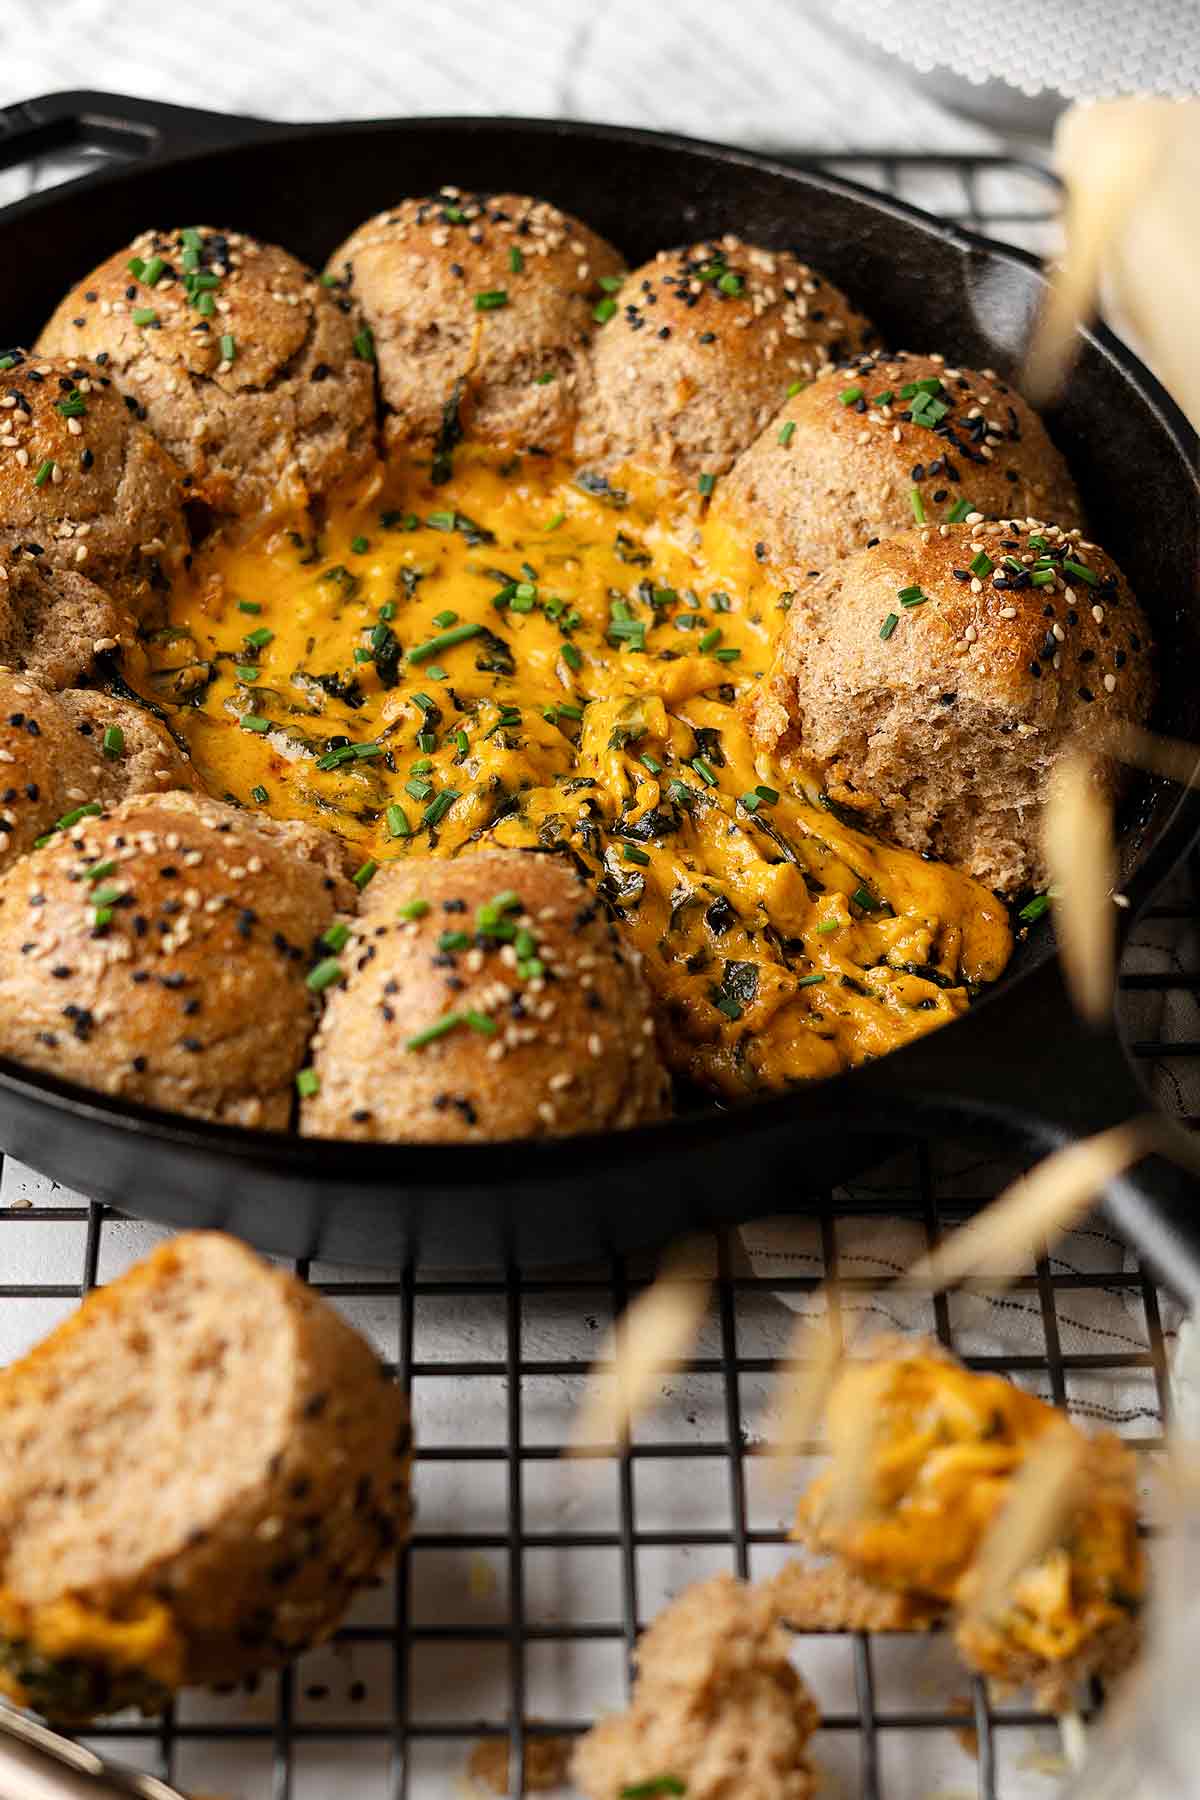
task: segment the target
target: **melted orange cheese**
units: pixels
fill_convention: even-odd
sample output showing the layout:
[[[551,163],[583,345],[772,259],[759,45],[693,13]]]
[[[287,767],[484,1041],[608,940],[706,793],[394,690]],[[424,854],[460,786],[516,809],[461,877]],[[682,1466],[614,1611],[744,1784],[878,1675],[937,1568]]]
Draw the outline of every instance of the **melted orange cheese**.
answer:
[[[550,458],[464,447],[448,481],[435,486],[427,465],[393,465],[362,494],[337,507],[316,535],[306,518],[268,522],[244,542],[212,547],[172,595],[168,626],[150,635],[138,686],[169,713],[213,794],[338,829],[372,862],[413,855],[453,855],[481,841],[568,849],[588,870],[643,954],[668,1057],[676,1069],[732,1095],[832,1073],[918,1036],[964,1011],[971,987],[998,977],[1012,949],[1006,909],[990,892],[957,871],[883,844],[838,820],[813,783],[797,788],[752,744],[737,703],[767,672],[789,601],[781,578],[709,513],[702,497],[634,473],[589,489]]]

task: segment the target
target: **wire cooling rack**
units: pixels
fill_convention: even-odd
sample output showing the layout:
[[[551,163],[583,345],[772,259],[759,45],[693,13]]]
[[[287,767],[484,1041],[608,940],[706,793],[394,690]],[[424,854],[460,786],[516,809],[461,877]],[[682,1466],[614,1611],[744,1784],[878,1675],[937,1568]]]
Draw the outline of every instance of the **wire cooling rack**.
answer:
[[[475,1792],[467,1764],[492,1744],[512,1795],[526,1793],[526,1752],[553,1749],[624,1699],[636,1633],[683,1585],[722,1569],[762,1578],[786,1559],[789,1518],[805,1469],[774,1485],[765,1433],[772,1376],[795,1322],[824,1286],[842,1320],[864,1312],[891,1326],[932,1332],[978,1367],[1002,1371],[1089,1420],[1105,1421],[1147,1451],[1159,1442],[1174,1314],[1131,1252],[1100,1224],[1087,1225],[1004,1288],[981,1286],[926,1305],[887,1291],[896,1271],[1018,1172],[1015,1163],[941,1144],[916,1147],[854,1187],[852,1214],[829,1193],[820,1218],[777,1222],[711,1240],[715,1295],[693,1360],[663,1379],[658,1405],[626,1444],[601,1445],[587,1461],[564,1461],[561,1448],[602,1333],[653,1271],[637,1261],[531,1279],[492,1270],[444,1281],[434,1273],[300,1266],[394,1364],[412,1399],[417,1436],[415,1536],[394,1577],[361,1595],[339,1636],[285,1672],[223,1692],[187,1694],[161,1722],[122,1718],[94,1732],[96,1747],[194,1792],[243,1800],[426,1800]],[[1063,1752],[1055,1723],[967,1678],[943,1637],[830,1633],[798,1639],[797,1659],[823,1710],[814,1752],[830,1794],[876,1800],[1019,1800],[1045,1792]],[[0,1175],[0,1359],[17,1354],[164,1234],[57,1188],[10,1159]],[[1200,1112],[1199,891],[1192,869],[1141,921],[1121,976],[1128,1037],[1161,1099],[1189,1118]],[[1039,252],[1053,243],[1053,180],[1037,165],[998,158],[897,157],[841,157],[830,167]],[[20,176],[27,185],[78,172],[76,162]]]

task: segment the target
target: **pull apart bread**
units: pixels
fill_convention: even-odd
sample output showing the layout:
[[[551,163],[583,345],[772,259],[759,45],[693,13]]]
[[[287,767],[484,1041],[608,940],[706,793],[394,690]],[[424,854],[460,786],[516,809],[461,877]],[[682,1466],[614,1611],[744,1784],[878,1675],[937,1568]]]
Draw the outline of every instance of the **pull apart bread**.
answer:
[[[59,1721],[78,1723],[131,1705],[153,1713],[182,1685],[231,1679],[289,1659],[333,1631],[355,1587],[372,1576],[406,1533],[411,1440],[404,1397],[367,1344],[316,1293],[220,1233],[181,1234],[98,1292],[44,1342],[0,1376],[0,1692]]]

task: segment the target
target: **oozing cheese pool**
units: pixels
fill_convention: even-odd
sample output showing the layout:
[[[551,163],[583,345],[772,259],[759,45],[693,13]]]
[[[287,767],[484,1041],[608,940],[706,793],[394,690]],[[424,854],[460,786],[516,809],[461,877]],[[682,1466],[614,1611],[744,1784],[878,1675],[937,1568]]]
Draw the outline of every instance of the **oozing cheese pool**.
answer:
[[[752,747],[738,702],[765,673],[790,598],[780,577],[714,518],[703,497],[638,475],[590,482],[547,458],[465,446],[448,479],[434,484],[428,464],[393,464],[364,491],[336,506],[315,536],[308,519],[273,520],[244,542],[210,548],[173,592],[167,624],[149,634],[136,686],[169,714],[213,795],[337,829],[362,853],[361,883],[387,858],[454,854],[478,842],[568,850],[587,870],[641,952],[658,1007],[664,1055],[677,1071],[731,1096],[825,1075],[888,1051],[962,1013],[974,987],[999,976],[1012,949],[1006,910],[993,893],[955,870],[879,842],[835,817],[813,782],[795,783]]]

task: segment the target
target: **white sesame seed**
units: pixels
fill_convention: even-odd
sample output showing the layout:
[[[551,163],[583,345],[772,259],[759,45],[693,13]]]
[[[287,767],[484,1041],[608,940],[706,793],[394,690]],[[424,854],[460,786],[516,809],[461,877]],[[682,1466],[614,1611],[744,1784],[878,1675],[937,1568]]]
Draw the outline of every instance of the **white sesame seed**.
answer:
[[[1108,673],[1103,677],[1103,684],[1106,692],[1112,694],[1115,690],[1117,683],[1115,675]]]
[[[964,637],[967,642],[973,643],[977,641],[978,635],[977,629],[973,624],[967,626],[964,632]]]

